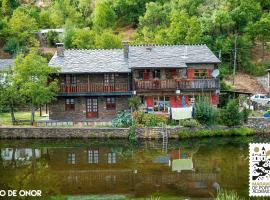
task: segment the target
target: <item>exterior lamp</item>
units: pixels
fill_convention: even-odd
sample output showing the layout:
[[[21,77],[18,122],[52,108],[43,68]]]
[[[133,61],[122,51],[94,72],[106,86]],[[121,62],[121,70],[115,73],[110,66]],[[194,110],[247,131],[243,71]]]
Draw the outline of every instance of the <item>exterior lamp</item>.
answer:
[[[216,92],[216,94],[220,94],[220,90],[216,90],[215,94]]]
[[[134,89],[133,94],[134,95],[136,95],[136,91]]]
[[[176,90],[175,94],[176,92],[176,95],[180,95],[181,93],[181,91],[180,90]]]

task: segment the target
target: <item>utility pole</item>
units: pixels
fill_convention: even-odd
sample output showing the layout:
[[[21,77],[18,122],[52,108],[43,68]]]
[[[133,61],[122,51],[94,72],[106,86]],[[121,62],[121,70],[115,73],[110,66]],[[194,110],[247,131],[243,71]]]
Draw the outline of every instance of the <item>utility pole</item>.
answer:
[[[236,66],[237,52],[237,33],[235,34],[234,49],[234,59],[233,74],[233,86],[235,83],[235,78],[236,70]]]

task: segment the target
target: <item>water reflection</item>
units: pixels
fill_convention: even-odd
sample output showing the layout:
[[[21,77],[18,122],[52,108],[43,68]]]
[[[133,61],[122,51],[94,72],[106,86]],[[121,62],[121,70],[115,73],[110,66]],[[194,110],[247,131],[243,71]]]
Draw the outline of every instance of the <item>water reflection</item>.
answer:
[[[39,148],[18,148],[14,147],[6,148],[1,148],[0,172],[1,177],[0,184],[1,188],[10,188],[15,189],[27,187],[33,189],[33,187],[43,190],[43,194],[54,195],[58,194],[75,195],[102,194],[128,194],[134,196],[147,196],[157,192],[180,196],[201,197],[213,197],[216,189],[220,187],[235,190],[242,195],[246,195],[248,180],[247,172],[248,162],[247,158],[248,154],[247,148],[247,144],[238,143],[234,144],[229,143],[223,144],[218,144],[205,142],[201,144],[195,143],[183,144],[176,141],[168,143],[168,148],[165,153],[162,149],[162,142],[154,141],[143,141],[137,147],[125,142],[114,141],[109,144],[105,142],[83,142],[79,145],[64,145],[60,143],[52,145],[52,141],[48,141]]]

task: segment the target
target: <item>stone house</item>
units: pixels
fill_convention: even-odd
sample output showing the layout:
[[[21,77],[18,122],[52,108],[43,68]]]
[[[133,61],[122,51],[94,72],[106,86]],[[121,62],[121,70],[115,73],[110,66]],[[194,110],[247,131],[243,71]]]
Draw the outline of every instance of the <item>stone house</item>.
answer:
[[[220,86],[219,78],[213,75],[213,70],[215,70],[220,61],[206,45],[130,45],[126,42],[123,42],[123,49],[95,49],[89,50],[83,49],[79,50],[59,48],[49,63],[50,66],[60,67],[59,79],[60,89],[56,101],[50,105],[50,118],[54,120],[97,121],[107,121],[112,119],[118,111],[129,109],[128,102],[128,98],[134,95],[139,96],[142,104],[141,108],[148,112],[167,113],[169,107],[183,107],[194,103],[196,96],[201,95],[207,95],[213,104],[218,104],[218,98]]]

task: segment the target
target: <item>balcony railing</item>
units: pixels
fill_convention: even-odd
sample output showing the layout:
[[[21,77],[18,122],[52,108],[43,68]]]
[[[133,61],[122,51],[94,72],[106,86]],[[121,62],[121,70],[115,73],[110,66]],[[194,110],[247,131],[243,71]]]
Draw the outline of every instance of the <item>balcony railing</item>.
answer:
[[[128,83],[117,83],[113,84],[97,83],[92,83],[90,84],[61,84],[60,89],[60,93],[92,93],[103,92],[107,93],[114,92],[127,92],[129,91],[129,87]]]
[[[220,87],[219,79],[194,79],[190,80],[188,79],[178,80],[172,79],[169,79],[165,80],[135,80],[135,90],[141,91],[152,90],[174,90],[178,89],[183,90],[189,90],[208,89],[219,89]]]

